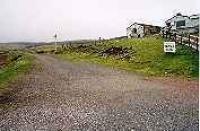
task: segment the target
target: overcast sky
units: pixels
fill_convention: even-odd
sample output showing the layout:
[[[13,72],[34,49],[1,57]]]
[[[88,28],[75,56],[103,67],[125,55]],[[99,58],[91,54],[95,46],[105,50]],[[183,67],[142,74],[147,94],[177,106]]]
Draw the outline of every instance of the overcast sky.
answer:
[[[198,5],[200,5],[199,0],[0,0],[0,42],[23,41],[51,41],[54,34],[57,33],[59,41],[60,40],[87,39],[102,37],[105,38],[126,35],[126,28],[130,23],[135,21],[150,24],[163,26],[165,20],[173,16],[175,13],[180,12],[187,15],[199,13],[200,9]]]

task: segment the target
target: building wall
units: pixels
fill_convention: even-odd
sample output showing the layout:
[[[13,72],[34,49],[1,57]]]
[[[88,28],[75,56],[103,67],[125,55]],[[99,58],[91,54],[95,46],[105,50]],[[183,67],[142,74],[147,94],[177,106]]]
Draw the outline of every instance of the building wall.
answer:
[[[171,27],[171,31],[173,32],[182,33],[197,33],[199,29],[197,29],[199,26],[199,18],[191,19],[190,18],[190,17],[179,16],[175,16],[175,17],[167,21],[166,22],[166,23],[170,23]],[[183,26],[177,27],[177,22],[179,21],[185,21],[185,26]]]
[[[185,26],[182,27],[192,27],[192,25],[191,20],[187,17],[183,17],[179,16],[181,17],[176,17],[175,22],[175,23],[176,29],[180,27],[177,27],[177,24],[176,23],[179,21],[185,21]]]
[[[177,16],[171,19],[170,21],[168,21],[171,24],[172,27],[171,29],[173,30],[173,29],[176,30],[177,29],[177,23],[178,21],[185,21],[185,26],[184,27],[192,27],[192,23],[191,23],[191,20],[188,17],[183,17],[183,16]],[[183,26],[182,27],[183,27]]]
[[[161,32],[161,28],[156,26],[150,26],[146,25],[145,27],[144,25],[144,34],[147,35],[159,34]]]
[[[132,37],[136,38],[140,37],[144,37],[144,27],[140,25],[136,24],[133,25],[127,28],[127,34],[128,38],[134,38]],[[133,30],[136,29],[136,32]]]
[[[131,28],[129,26],[127,29],[127,37],[130,38],[131,38]]]
[[[199,19],[195,18],[197,19],[191,19],[191,22],[193,27],[198,26],[199,26]]]

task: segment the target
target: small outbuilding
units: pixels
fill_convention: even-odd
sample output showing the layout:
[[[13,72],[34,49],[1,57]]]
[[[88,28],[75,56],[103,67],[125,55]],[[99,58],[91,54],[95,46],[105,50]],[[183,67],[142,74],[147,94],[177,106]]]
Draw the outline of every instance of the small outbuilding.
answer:
[[[143,37],[147,35],[151,35],[158,34],[161,32],[161,27],[157,26],[150,25],[141,23],[139,23],[136,22],[132,24],[128,27],[127,27],[126,31],[127,29],[127,34],[128,38],[138,38]]]

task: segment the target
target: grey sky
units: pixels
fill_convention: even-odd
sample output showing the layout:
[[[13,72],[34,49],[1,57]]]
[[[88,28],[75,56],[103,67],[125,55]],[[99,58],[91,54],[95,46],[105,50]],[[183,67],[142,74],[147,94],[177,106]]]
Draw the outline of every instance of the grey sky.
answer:
[[[177,12],[181,12],[184,14],[188,15],[200,12],[200,8],[198,8],[200,4],[199,0],[0,0],[0,42],[23,41],[51,41],[54,33],[58,33],[59,40],[86,39],[93,38],[97,38],[100,36],[105,38],[118,36],[125,35],[126,31],[125,29],[130,22],[136,21],[150,24],[159,25],[163,25],[165,19],[169,18]]]

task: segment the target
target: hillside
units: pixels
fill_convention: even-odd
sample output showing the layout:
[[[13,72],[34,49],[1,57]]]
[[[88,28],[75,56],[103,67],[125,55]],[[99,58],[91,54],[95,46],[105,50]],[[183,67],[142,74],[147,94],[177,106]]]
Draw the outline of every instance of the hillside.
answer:
[[[132,39],[112,40],[108,40],[101,42],[82,45],[78,44],[74,44],[63,46],[58,47],[57,55],[63,59],[67,59],[78,62],[79,61],[85,61],[115,67],[117,68],[140,73],[145,75],[156,76],[173,76],[194,77],[192,78],[198,77],[199,57],[197,52],[192,51],[187,47],[180,45],[177,46],[177,52],[174,54],[168,54],[164,53],[163,48],[163,39],[160,37],[146,37],[148,38],[136,39]],[[43,48],[40,47],[40,51],[42,49],[46,51],[48,50],[50,51],[53,47],[47,46]],[[116,50],[116,52],[112,52],[112,50]],[[124,52],[126,53],[119,53]]]

